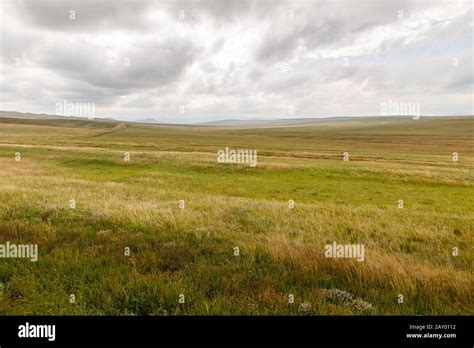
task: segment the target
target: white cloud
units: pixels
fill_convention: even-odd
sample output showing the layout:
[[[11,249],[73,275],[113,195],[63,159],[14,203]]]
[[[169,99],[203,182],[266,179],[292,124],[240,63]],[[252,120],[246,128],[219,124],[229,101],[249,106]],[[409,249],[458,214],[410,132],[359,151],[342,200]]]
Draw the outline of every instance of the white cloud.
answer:
[[[172,122],[191,122],[227,118],[318,117],[348,115],[378,115],[380,104],[388,99],[409,102],[417,99],[426,113],[439,115],[457,112],[472,113],[473,70],[472,61],[472,3],[468,1],[364,1],[355,6],[350,0],[342,1],[170,1],[161,3],[150,1],[70,0],[60,2],[48,0],[14,2],[2,1],[2,36],[0,69],[2,77],[0,109],[52,113],[56,103],[64,100],[94,102],[99,115],[128,119],[154,118]],[[75,10],[75,19],[70,19],[70,9]],[[288,114],[288,106],[294,107],[294,114]],[[185,106],[184,114],[180,113],[180,104]]]

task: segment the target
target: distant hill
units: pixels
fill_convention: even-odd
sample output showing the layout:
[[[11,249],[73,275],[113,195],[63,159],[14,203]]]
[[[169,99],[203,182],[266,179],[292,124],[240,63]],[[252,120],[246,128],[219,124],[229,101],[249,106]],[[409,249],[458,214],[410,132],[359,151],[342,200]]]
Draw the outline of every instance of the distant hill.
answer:
[[[134,121],[132,122],[143,123],[155,123],[157,124],[162,123],[160,121],[153,118],[145,118],[147,119],[142,119]]]
[[[64,116],[45,114],[24,113],[13,111],[0,111],[0,123],[30,124],[45,125],[92,127],[96,128],[107,127],[113,127],[119,122],[127,124],[147,124],[161,126],[186,126],[209,127],[241,127],[243,128],[287,127],[312,126],[336,124],[341,125],[349,124],[361,126],[365,124],[379,125],[393,122],[397,123],[411,120],[412,116],[372,116],[354,117],[342,116],[323,118],[307,118],[273,119],[267,120],[259,119],[255,120],[227,119],[206,122],[181,124],[175,123],[163,122],[153,118],[148,118],[137,120],[123,121],[119,121],[109,117],[97,117],[93,119],[89,119],[86,117]],[[460,119],[472,118],[472,116],[456,116],[421,116],[421,120],[425,120]]]
[[[25,113],[14,111],[6,111],[0,110],[0,117],[4,118],[27,119],[33,119],[37,120],[41,119],[48,120],[66,120],[88,121],[92,120],[87,117],[67,116],[59,115],[55,115],[40,113],[42,114],[29,113]],[[116,122],[116,120],[108,117],[95,117],[93,120],[108,122]]]
[[[54,119],[63,118],[63,116],[44,114],[25,113],[14,111],[1,111],[0,109],[0,117],[10,118],[27,119]]]
[[[9,124],[40,125],[62,127],[75,127],[98,128],[112,128],[119,122],[115,120],[107,118],[99,118],[89,119],[86,117],[64,116],[45,114],[24,113],[13,111],[0,111],[0,123]]]
[[[196,125],[216,126],[223,127],[250,127],[254,126],[261,127],[284,126],[293,126],[325,123],[344,122],[357,122],[361,123],[370,122],[383,122],[407,119],[411,119],[411,116],[367,116],[359,117],[337,116],[338,117],[316,118],[304,118],[284,119],[262,120],[243,120],[235,119],[221,120],[198,123]]]
[[[205,122],[198,123],[195,125],[221,126],[227,127],[240,126],[276,126],[295,125],[311,123],[322,122],[329,120],[328,118],[297,118],[293,119],[284,119],[262,120],[251,120],[229,119],[220,120]],[[351,119],[348,117],[334,117],[329,119],[333,121],[338,119],[343,120]]]

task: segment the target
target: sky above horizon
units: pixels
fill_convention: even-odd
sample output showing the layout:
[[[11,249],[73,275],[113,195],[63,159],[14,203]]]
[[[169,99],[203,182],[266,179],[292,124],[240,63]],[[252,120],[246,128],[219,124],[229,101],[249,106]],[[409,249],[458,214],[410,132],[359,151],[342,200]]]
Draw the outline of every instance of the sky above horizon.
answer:
[[[473,114],[473,6],[471,1],[410,1],[406,0],[334,1],[196,0],[192,1],[42,0],[1,0],[0,110],[55,114],[60,103],[93,104],[96,116],[128,120],[155,119],[164,122],[183,123],[230,119],[259,119],[381,115],[386,105],[418,104],[421,115]],[[395,107],[390,114],[397,114]]]

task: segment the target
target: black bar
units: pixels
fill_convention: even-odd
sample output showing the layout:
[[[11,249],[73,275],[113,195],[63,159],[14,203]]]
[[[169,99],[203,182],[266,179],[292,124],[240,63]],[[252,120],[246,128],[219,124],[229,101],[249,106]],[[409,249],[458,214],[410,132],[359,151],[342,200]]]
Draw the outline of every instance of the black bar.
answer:
[[[257,344],[282,344],[289,345],[302,344],[347,345],[376,344],[424,346],[444,345],[453,346],[472,346],[473,338],[473,316],[315,316],[293,317],[233,317],[229,316],[211,317],[142,317],[36,316],[8,316],[0,318],[0,344],[2,348],[19,345],[97,344],[123,344],[135,346],[139,344]],[[55,325],[55,340],[50,342],[47,338],[19,338],[19,327],[27,323],[37,325]],[[455,334],[456,337],[442,337],[408,338],[406,334],[419,334]]]

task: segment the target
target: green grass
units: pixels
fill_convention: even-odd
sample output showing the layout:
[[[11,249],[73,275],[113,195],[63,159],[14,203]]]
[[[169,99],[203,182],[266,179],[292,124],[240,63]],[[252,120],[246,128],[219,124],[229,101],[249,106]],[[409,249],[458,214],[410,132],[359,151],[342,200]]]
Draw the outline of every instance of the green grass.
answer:
[[[474,197],[472,187],[474,118],[374,119],[287,127],[231,128],[121,124],[100,121],[16,119],[0,120],[0,242],[39,244],[39,260],[35,263],[25,259],[0,259],[0,314],[108,314],[131,315],[276,314],[287,315],[310,314],[473,314],[473,257]],[[334,242],[346,244],[359,243],[366,245],[365,261],[324,258],[324,244]],[[216,152],[225,147],[258,150],[258,166],[218,164]],[[373,306],[370,311],[332,298],[329,289],[340,289]],[[312,304],[308,314],[298,309],[302,303]],[[350,153],[350,162],[341,161],[344,150]],[[131,162],[123,161],[123,152],[131,152]],[[69,209],[69,199],[77,200],[76,209]],[[459,162],[452,162],[452,152],[459,152]],[[23,158],[19,163],[13,159],[18,150]],[[404,209],[397,209],[398,199],[404,199]],[[452,247],[459,247],[459,256],[452,256]],[[295,295],[295,303],[288,304],[288,294]],[[404,294],[404,304],[397,303],[398,294]],[[179,294],[185,294],[185,304],[178,302]],[[185,199],[185,209],[178,208],[180,199]],[[295,201],[295,209],[287,208],[290,199]],[[74,305],[69,302],[70,294],[77,296]],[[234,256],[234,247],[240,248],[240,256]],[[130,248],[131,256],[123,255],[126,247]]]

